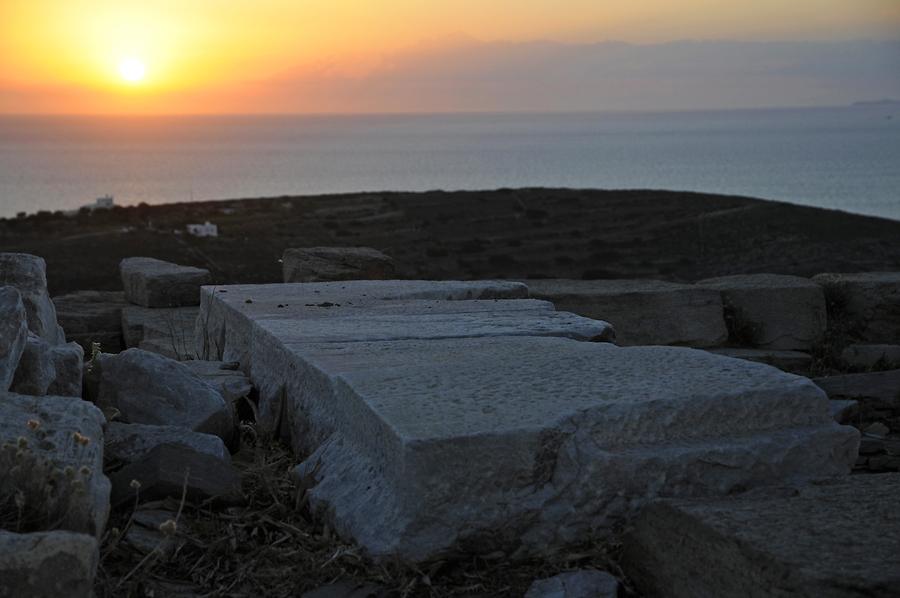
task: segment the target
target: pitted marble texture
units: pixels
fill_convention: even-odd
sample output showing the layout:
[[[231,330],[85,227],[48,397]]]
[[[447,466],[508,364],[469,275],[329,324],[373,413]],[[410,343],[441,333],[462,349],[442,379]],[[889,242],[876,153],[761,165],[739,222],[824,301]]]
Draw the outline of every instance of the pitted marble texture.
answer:
[[[262,426],[282,430],[305,460],[297,469],[312,505],[326,513],[339,533],[354,539],[374,556],[424,560],[451,549],[504,550],[514,557],[549,553],[592,534],[603,534],[655,496],[717,496],[769,483],[846,474],[857,456],[858,431],[834,423],[826,396],[809,381],[763,365],[675,347],[621,347],[562,338],[583,327],[603,324],[555,311],[547,303],[530,301],[366,301],[346,294],[341,306],[310,307],[309,288],[271,290],[266,287],[229,287],[206,291],[199,337],[223,339],[225,349],[243,357],[242,366],[260,392]],[[303,303],[290,314],[270,301],[274,296],[281,305]],[[558,337],[547,336],[549,324]]]
[[[495,300],[526,298],[529,291],[522,283],[499,281],[349,281],[345,282],[254,285],[236,285],[224,287],[203,287],[200,312],[195,329],[195,349],[200,359],[232,361],[240,362],[243,369],[248,372],[252,357],[250,346],[252,322],[274,319],[285,320],[303,320],[320,317],[333,318],[375,310],[387,314],[433,313],[436,309],[443,313],[507,309],[553,311],[553,305],[542,301],[515,302]]]

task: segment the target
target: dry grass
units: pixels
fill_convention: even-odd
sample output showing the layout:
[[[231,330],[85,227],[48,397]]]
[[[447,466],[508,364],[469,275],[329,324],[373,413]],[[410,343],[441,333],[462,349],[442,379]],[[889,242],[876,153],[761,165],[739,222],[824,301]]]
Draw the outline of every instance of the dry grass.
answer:
[[[374,563],[363,556],[359,549],[336,538],[326,525],[316,521],[305,507],[286,474],[297,461],[280,444],[270,443],[255,447],[251,437],[234,461],[242,475],[246,506],[218,510],[208,505],[168,503],[172,510],[180,509],[175,552],[167,556],[161,551],[144,555],[120,540],[131,524],[132,508],[113,513],[102,548],[96,588],[97,596],[234,596],[299,597],[304,592],[338,581],[352,581],[380,586],[383,596],[522,596],[533,581],[568,569],[589,567],[608,570],[622,578],[616,562],[617,545],[587,544],[552,562],[508,563],[502,554],[430,562],[418,565],[396,562]],[[114,526],[123,532],[116,535]]]

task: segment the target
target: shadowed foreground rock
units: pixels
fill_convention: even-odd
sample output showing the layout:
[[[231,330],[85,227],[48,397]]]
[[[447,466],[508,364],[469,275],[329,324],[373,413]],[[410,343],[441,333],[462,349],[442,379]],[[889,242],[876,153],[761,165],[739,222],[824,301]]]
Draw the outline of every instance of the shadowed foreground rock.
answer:
[[[559,309],[569,311],[588,317],[606,320],[614,326],[617,332],[617,342],[621,345],[679,345],[695,347],[711,347],[724,343],[727,337],[721,298],[716,290],[675,283],[651,280],[548,280],[527,280],[531,297],[551,301]]]
[[[102,352],[117,353],[124,350],[122,328],[122,310],[129,305],[122,292],[96,291],[81,291],[66,295],[54,297],[53,301],[55,305],[59,322],[65,331],[67,340],[77,342],[89,356],[93,343],[100,343]]]
[[[29,333],[27,342],[19,363],[13,383],[10,389],[17,393],[37,396],[48,395],[82,397],[82,386],[84,351],[81,346],[74,342],[66,344],[52,345],[33,333]]]
[[[241,483],[239,475],[230,463],[220,458],[203,453],[183,444],[162,444],[149,451],[144,457],[111,474],[112,490],[112,502],[113,506],[134,500],[136,493],[142,502],[162,499],[167,497],[180,498],[184,491],[188,500],[197,501],[217,497],[221,502],[234,504],[241,501]]]
[[[44,259],[34,255],[17,253],[0,253],[0,286],[5,285],[13,286],[19,291],[26,310],[29,330],[52,345],[57,345],[65,342],[64,332],[57,322],[56,311],[47,289],[46,266]]]
[[[0,596],[20,598],[88,598],[93,596],[93,580],[98,562],[98,542],[93,536],[65,531],[38,532],[25,534],[0,531]]]
[[[119,411],[123,422],[156,425],[168,425],[216,435],[228,442],[232,438],[233,426],[231,409],[219,392],[180,363],[157,354],[137,349],[130,349],[117,355],[101,354],[95,361],[93,377],[96,381],[96,393],[95,402],[103,408],[114,408]]]
[[[215,435],[193,432],[181,427],[134,424],[112,422],[107,425],[105,444],[105,461],[110,465],[130,464],[142,459],[151,451],[162,444],[180,444],[222,460],[231,463],[231,457],[221,438]]]
[[[0,467],[8,475],[0,476],[0,494],[16,488],[23,491],[25,507],[35,520],[29,524],[37,528],[50,526],[100,536],[108,517],[110,484],[102,470],[104,417],[98,409],[89,403],[75,398],[50,396],[36,397],[0,392],[0,444],[11,443],[11,450],[4,445]]]
[[[7,391],[12,383],[15,372],[18,366],[28,338],[28,329],[25,309],[18,291],[13,287],[0,287],[0,391]]]
[[[654,495],[715,496],[765,484],[847,474],[856,458],[858,431],[834,423],[826,396],[810,382],[767,366],[674,347],[617,347],[607,343],[576,341],[592,323],[566,316],[540,301],[414,301],[411,294],[438,295],[449,283],[385,282],[205,288],[198,338],[240,360],[260,394],[264,426],[281,426],[299,453],[311,455],[295,470],[314,509],[321,510],[341,535],[353,538],[373,556],[423,560],[456,548],[472,552],[506,551],[510,558],[547,554],[591,535],[603,535]],[[599,331],[608,325],[593,321]]]
[[[534,582],[526,593],[524,598],[616,598],[618,591],[618,582],[615,577],[606,572],[594,570],[583,570],[563,573],[552,577]]]
[[[900,519],[896,514],[896,501],[900,488],[900,474],[852,476],[794,489],[765,489],[735,497],[716,500],[660,501],[645,507],[624,542],[624,566],[631,579],[646,596],[679,598],[796,597],[822,598],[873,597],[896,597],[900,586]]]
[[[900,369],[879,372],[839,375],[817,378],[812,380],[834,400],[853,400],[859,403],[859,415],[861,423],[870,423],[878,421],[886,423],[891,429],[900,430]]]

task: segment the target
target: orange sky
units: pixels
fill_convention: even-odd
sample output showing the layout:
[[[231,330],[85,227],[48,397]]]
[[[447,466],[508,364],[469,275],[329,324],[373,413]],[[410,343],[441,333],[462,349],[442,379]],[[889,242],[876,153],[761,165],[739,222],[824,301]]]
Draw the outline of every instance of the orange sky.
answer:
[[[0,0],[0,112],[116,113],[121,112],[176,113],[266,111],[266,82],[324,71],[350,77],[366,75],[398,53],[408,55],[460,39],[524,41],[542,39],[569,42],[612,40],[646,43],[685,39],[774,40],[828,40],[900,37],[900,1],[891,0],[759,0],[741,3],[719,0],[442,0],[158,0],[139,2],[124,0]],[[139,81],[128,82],[119,71],[124,60],[138,61],[147,71]],[[297,110],[327,111],[327,105],[306,106],[298,97]]]

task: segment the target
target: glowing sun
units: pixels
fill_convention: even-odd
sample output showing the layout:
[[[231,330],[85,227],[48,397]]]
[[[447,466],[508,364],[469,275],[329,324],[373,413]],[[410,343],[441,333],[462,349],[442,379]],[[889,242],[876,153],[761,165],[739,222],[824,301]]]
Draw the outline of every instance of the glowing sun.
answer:
[[[125,58],[119,62],[118,69],[120,76],[126,81],[130,83],[137,83],[144,79],[146,72],[146,68],[143,62],[136,58]]]

